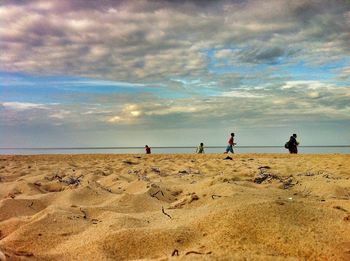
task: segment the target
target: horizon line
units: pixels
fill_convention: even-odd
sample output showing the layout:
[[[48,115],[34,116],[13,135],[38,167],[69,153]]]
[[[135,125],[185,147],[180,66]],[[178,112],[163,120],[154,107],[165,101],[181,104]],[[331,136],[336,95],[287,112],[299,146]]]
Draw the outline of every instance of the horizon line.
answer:
[[[14,148],[10,147],[0,147],[0,150],[72,150],[97,149],[95,150],[103,149],[107,150],[116,149],[144,149],[144,147],[134,146],[136,147],[116,146],[107,146],[105,147],[18,147]],[[349,147],[350,149],[350,145],[306,145],[302,146],[298,146],[298,147],[303,148],[345,148]],[[284,148],[284,146],[282,145],[259,145],[255,146],[249,145],[244,146],[233,146],[236,148]],[[152,149],[176,149],[197,148],[197,146],[155,146],[153,147],[151,146]],[[225,148],[228,146],[205,146],[205,148]]]

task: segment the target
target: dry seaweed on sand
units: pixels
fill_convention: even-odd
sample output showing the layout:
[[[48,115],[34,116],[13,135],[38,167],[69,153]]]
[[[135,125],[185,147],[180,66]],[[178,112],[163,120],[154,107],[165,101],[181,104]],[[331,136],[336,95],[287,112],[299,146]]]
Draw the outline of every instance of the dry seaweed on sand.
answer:
[[[78,176],[80,177],[72,177],[74,176],[69,177],[66,179],[61,179],[60,182],[63,182],[67,184],[68,185],[80,185],[81,181],[81,179],[80,178],[84,176],[82,175]]]
[[[81,181],[81,177],[83,177],[83,175],[77,176],[79,177],[72,176],[65,178],[65,175],[61,175],[57,173],[60,171],[57,171],[55,175],[50,177],[46,177],[44,178],[50,181],[57,180],[60,182],[64,183],[68,185],[80,185]],[[39,186],[42,184],[38,183],[35,183],[35,185]]]
[[[271,182],[272,180],[276,180],[282,183],[283,188],[286,189],[287,189],[293,186],[298,183],[298,181],[294,182],[294,180],[293,176],[283,177],[267,172],[266,170],[271,168],[268,166],[257,167],[260,171],[260,173],[254,178],[253,182],[259,184],[260,184],[266,181],[267,182]]]

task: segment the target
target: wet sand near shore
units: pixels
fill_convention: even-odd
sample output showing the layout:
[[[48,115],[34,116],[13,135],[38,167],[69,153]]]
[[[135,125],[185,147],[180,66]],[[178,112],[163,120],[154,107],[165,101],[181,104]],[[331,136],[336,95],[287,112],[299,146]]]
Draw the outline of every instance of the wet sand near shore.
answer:
[[[350,260],[350,154],[314,155],[264,154],[241,154],[229,155],[233,160],[225,159],[228,155],[221,154],[194,155],[186,154],[138,155],[89,154],[77,155],[0,156],[0,260],[196,260]]]

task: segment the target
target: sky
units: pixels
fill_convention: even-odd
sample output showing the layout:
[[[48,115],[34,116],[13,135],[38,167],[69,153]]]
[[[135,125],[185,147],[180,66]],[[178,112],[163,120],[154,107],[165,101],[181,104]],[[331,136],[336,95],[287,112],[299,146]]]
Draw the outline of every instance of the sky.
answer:
[[[0,147],[54,147],[101,146],[194,146],[202,142],[206,145],[225,145],[230,132],[235,132],[237,145],[283,145],[292,133],[297,133],[302,145],[350,145],[350,0],[294,0],[170,1],[143,0],[139,1],[41,0],[36,1],[2,0],[0,6]]]

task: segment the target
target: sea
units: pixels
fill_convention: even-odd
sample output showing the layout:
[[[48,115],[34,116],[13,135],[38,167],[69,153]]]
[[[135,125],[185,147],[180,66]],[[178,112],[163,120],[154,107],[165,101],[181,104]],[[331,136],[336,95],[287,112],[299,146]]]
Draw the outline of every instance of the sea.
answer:
[[[0,148],[0,155],[26,155],[49,154],[144,154],[145,152],[144,147],[76,147],[66,148],[63,147],[59,148]],[[300,154],[350,154],[350,145],[343,146],[335,145],[333,146],[299,146],[298,149]],[[288,153],[288,150],[280,146],[234,146],[234,152],[239,154],[248,153]],[[195,153],[196,147],[186,146],[180,147],[152,147],[152,154],[191,154]],[[205,148],[205,153],[209,154],[224,153],[226,146],[209,146]]]

